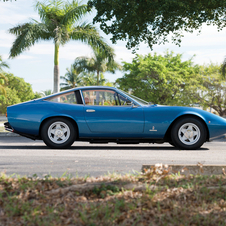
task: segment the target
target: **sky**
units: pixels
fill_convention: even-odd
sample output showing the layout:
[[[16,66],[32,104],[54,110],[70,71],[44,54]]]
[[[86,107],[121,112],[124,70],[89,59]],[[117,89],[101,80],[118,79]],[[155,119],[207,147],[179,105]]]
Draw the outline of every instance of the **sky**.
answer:
[[[53,41],[41,41],[33,46],[28,50],[24,52],[15,58],[9,60],[9,55],[10,49],[15,38],[15,36],[8,33],[8,30],[20,24],[31,21],[31,18],[39,20],[39,16],[34,7],[35,1],[29,0],[21,0],[4,2],[0,0],[0,54],[3,58],[3,60],[9,64],[10,69],[5,69],[5,71],[12,73],[16,76],[23,78],[27,82],[31,84],[34,91],[39,92],[51,89],[53,91],[53,78],[54,56],[54,46]],[[203,25],[202,31],[199,36],[197,30],[192,33],[185,33],[180,47],[172,43],[170,43],[163,45],[155,45],[152,50],[144,43],[140,43],[139,50],[135,53],[144,55],[150,53],[162,54],[167,50],[172,51],[176,54],[183,54],[182,60],[187,60],[194,56],[193,61],[196,64],[222,63],[226,54],[225,42],[226,38],[226,28],[219,32],[218,32],[216,27],[212,26]],[[92,55],[92,51],[90,47],[78,41],[70,41],[64,46],[60,46],[60,60],[59,58],[60,75],[63,76],[66,72],[66,68],[70,68],[76,57],[84,56],[91,57]],[[116,56],[115,60],[119,63],[123,61],[130,63],[135,56],[132,51],[127,49],[125,41],[119,41],[113,45],[110,40],[111,35],[106,35],[100,30],[99,30],[106,42],[114,48]],[[123,76],[123,72],[118,71],[114,74],[106,73],[105,76],[110,82],[114,82],[118,78]],[[86,18],[84,18],[84,21],[91,22],[95,12],[94,12]],[[95,26],[99,29],[98,25]]]

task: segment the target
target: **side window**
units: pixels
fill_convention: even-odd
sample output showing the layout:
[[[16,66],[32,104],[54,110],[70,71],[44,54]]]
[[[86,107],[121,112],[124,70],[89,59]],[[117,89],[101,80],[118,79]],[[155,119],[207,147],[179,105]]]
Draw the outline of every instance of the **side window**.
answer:
[[[84,99],[86,105],[93,105],[110,106],[114,106],[119,105],[119,102],[117,93],[111,90],[84,90],[82,91]]]
[[[132,104],[132,102],[130,100],[123,96],[119,94],[118,93],[119,101],[120,105],[123,106],[131,106]]]
[[[53,97],[49,97],[51,98],[46,99],[46,101],[54,102],[63,103],[74,104],[78,104],[76,99],[75,94],[74,92],[71,92],[63,94]]]

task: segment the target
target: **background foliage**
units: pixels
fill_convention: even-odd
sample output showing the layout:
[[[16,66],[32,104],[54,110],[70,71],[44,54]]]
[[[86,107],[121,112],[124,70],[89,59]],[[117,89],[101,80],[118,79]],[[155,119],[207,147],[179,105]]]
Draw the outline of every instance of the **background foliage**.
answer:
[[[199,71],[200,74],[202,79],[200,82],[202,88],[197,92],[195,94],[200,104],[204,109],[211,108],[218,114],[221,116],[225,116],[226,114],[226,83],[225,79],[222,78],[221,71],[221,67],[222,66],[211,63],[210,65],[206,65],[200,66]]]
[[[0,95],[0,112],[1,114],[5,114],[6,112],[6,107],[11,105],[26,101],[40,97],[41,96],[37,93],[34,93],[30,84],[24,81],[24,79],[22,78],[17,77],[10,73],[5,73],[5,77],[6,77],[8,81],[8,86],[4,89],[6,89],[6,96],[4,95]]]
[[[93,21],[100,23],[100,28],[107,34],[112,34],[112,42],[115,43],[119,40],[127,40],[127,47],[132,48],[138,46],[140,42],[146,42],[151,47],[156,44],[160,44],[168,42],[170,37],[172,42],[179,45],[183,36],[182,31],[192,32],[195,30],[201,31],[201,27],[203,23],[212,24],[217,26],[219,30],[223,29],[226,25],[226,0],[147,0],[143,1],[137,0],[113,0],[115,1],[107,0],[104,1],[100,0],[89,0],[88,4],[90,8],[94,7],[97,13]]]
[[[154,103],[172,105],[179,105],[184,106],[196,103],[197,99],[193,94],[201,87],[197,84],[197,80],[199,76],[198,71],[199,67],[193,64],[192,59],[185,61],[181,61],[182,54],[176,54],[167,51],[164,55],[159,55],[156,53],[143,56],[142,55],[138,55],[133,59],[132,63],[126,63],[125,61],[123,67],[126,72],[122,78],[118,78],[116,82],[120,89],[131,92],[135,95],[143,99]]]

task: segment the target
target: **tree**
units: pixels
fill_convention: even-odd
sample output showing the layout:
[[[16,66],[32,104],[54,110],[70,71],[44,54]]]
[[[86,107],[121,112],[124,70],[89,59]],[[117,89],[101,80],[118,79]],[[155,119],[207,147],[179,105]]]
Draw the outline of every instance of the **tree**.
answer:
[[[0,94],[6,95],[5,84],[6,86],[7,79],[3,70],[4,66],[6,68],[9,68],[9,65],[5,62],[3,61],[1,55],[0,57]]]
[[[226,77],[226,59],[225,57],[221,67],[221,74],[223,79],[225,79]]]
[[[83,81],[82,78],[84,70],[83,69],[80,65],[76,64],[72,64],[70,69],[68,68],[66,69],[67,71],[65,75],[60,77],[64,82],[59,85],[62,86],[61,90],[65,90],[77,87],[83,85]]]
[[[121,66],[113,60],[115,59],[113,58],[110,60],[108,60],[106,54],[97,50],[98,51],[94,51],[94,55],[92,58],[84,57],[80,57],[76,58],[74,65],[80,65],[81,67],[82,68],[89,73],[92,72],[96,73],[96,79],[97,77],[96,85],[99,85],[100,83],[100,74],[109,71],[107,72],[115,73],[116,68],[117,69],[121,69]],[[114,56],[114,51],[111,47],[111,55]]]
[[[16,89],[11,89],[7,87],[6,86],[7,97],[3,95],[0,95],[0,114],[5,114],[6,112],[7,106],[13,105],[21,102],[20,98],[18,97]]]
[[[34,98],[34,95],[31,84],[28,83],[23,80],[25,79],[12,75],[14,74],[8,73],[7,72],[6,76],[8,80],[8,88],[17,90],[16,91],[16,93],[22,103],[23,102],[30,100]]]
[[[97,85],[97,75],[93,72],[85,72],[83,65],[79,64],[82,62],[80,61],[75,61],[73,65],[72,63],[70,70],[68,67],[67,69],[67,73],[63,76],[61,76],[61,79],[65,81],[59,85],[62,87],[61,90],[65,90],[73,88],[80,86],[93,86]],[[105,79],[103,73],[100,73],[99,76],[99,85],[113,86],[113,84],[109,82],[109,81]]]
[[[41,94],[43,93],[45,97],[46,96],[53,94],[52,90],[50,89],[44,91],[42,91]]]
[[[124,76],[116,80],[116,84],[120,87],[119,88],[128,92],[132,92],[132,94],[141,98],[147,101],[154,103],[172,105],[180,105],[184,106],[196,103],[195,95],[191,95],[196,92],[199,87],[197,83],[198,71],[198,67],[195,65],[193,65],[192,59],[182,62],[181,57],[183,56],[180,54],[175,55],[173,52],[167,52],[163,56],[156,53],[143,56],[142,55],[138,55],[133,59],[132,63],[123,62],[123,67],[126,72]]]
[[[93,21],[100,23],[100,28],[107,34],[113,34],[111,39],[114,44],[118,40],[127,40],[127,48],[132,48],[138,46],[140,42],[147,42],[151,49],[156,44],[160,44],[168,42],[168,34],[172,35],[172,42],[179,45],[183,36],[182,31],[191,32],[194,30],[200,31],[203,23],[212,24],[217,26],[219,31],[225,27],[226,9],[226,0],[205,0],[201,1],[193,0],[142,0],[113,0],[115,1],[107,0],[104,1],[100,0],[89,0],[87,5],[91,8],[94,7],[97,12]]]
[[[31,84],[25,82],[23,78],[21,78],[17,77],[12,74],[8,73],[5,73],[5,75],[8,81],[8,85],[5,90],[6,90],[7,96],[1,95],[0,96],[0,113],[5,113],[6,111],[6,107],[11,105],[26,101],[36,98],[38,98],[41,96],[36,93],[33,93],[32,89]]]
[[[226,83],[224,79],[222,78],[221,73],[221,66],[216,64],[210,63],[212,64],[200,66],[200,73],[202,77],[201,78],[200,82],[202,85],[202,89],[201,89],[196,93],[196,97],[198,100],[200,104],[204,109],[211,108],[215,110],[215,112],[221,116],[225,116],[226,114]]]
[[[96,86],[97,84],[97,75],[95,73],[91,72],[92,73],[86,73],[83,77],[83,82],[84,86]],[[103,73],[100,73],[99,78],[99,85],[104,86],[112,86],[113,88],[113,84],[106,79],[105,78]]]
[[[88,23],[81,23],[77,25],[80,21],[81,18],[87,14],[87,5],[78,3],[78,1],[74,0],[71,2],[59,0],[50,0],[44,3],[37,1],[36,8],[40,16],[41,22],[32,19],[32,21],[24,24],[19,25],[9,30],[10,34],[14,34],[17,36],[10,51],[10,56],[11,58],[15,57],[41,40],[53,40],[55,46],[54,59],[54,93],[59,91],[59,48],[61,44],[62,46],[71,40],[79,40],[89,45],[94,49],[98,49],[101,51],[105,52],[109,59],[113,57],[110,51],[110,47],[105,43],[103,39],[99,34],[95,27]]]

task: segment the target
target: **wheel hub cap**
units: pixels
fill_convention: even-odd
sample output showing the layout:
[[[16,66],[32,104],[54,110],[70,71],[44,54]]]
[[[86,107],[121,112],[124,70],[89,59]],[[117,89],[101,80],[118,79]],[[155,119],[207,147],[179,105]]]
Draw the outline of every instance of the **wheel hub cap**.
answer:
[[[198,142],[200,138],[200,130],[198,126],[192,123],[187,123],[183,125],[182,125],[179,130],[178,133],[179,140],[184,144],[188,145],[192,145]]]
[[[63,131],[60,129],[61,130],[56,130],[55,135],[55,136],[60,137],[64,136],[63,135]]]
[[[70,129],[66,123],[58,121],[59,122],[55,122],[49,126],[48,132],[48,136],[51,141],[57,144],[60,144],[64,143],[69,139],[70,135]]]

